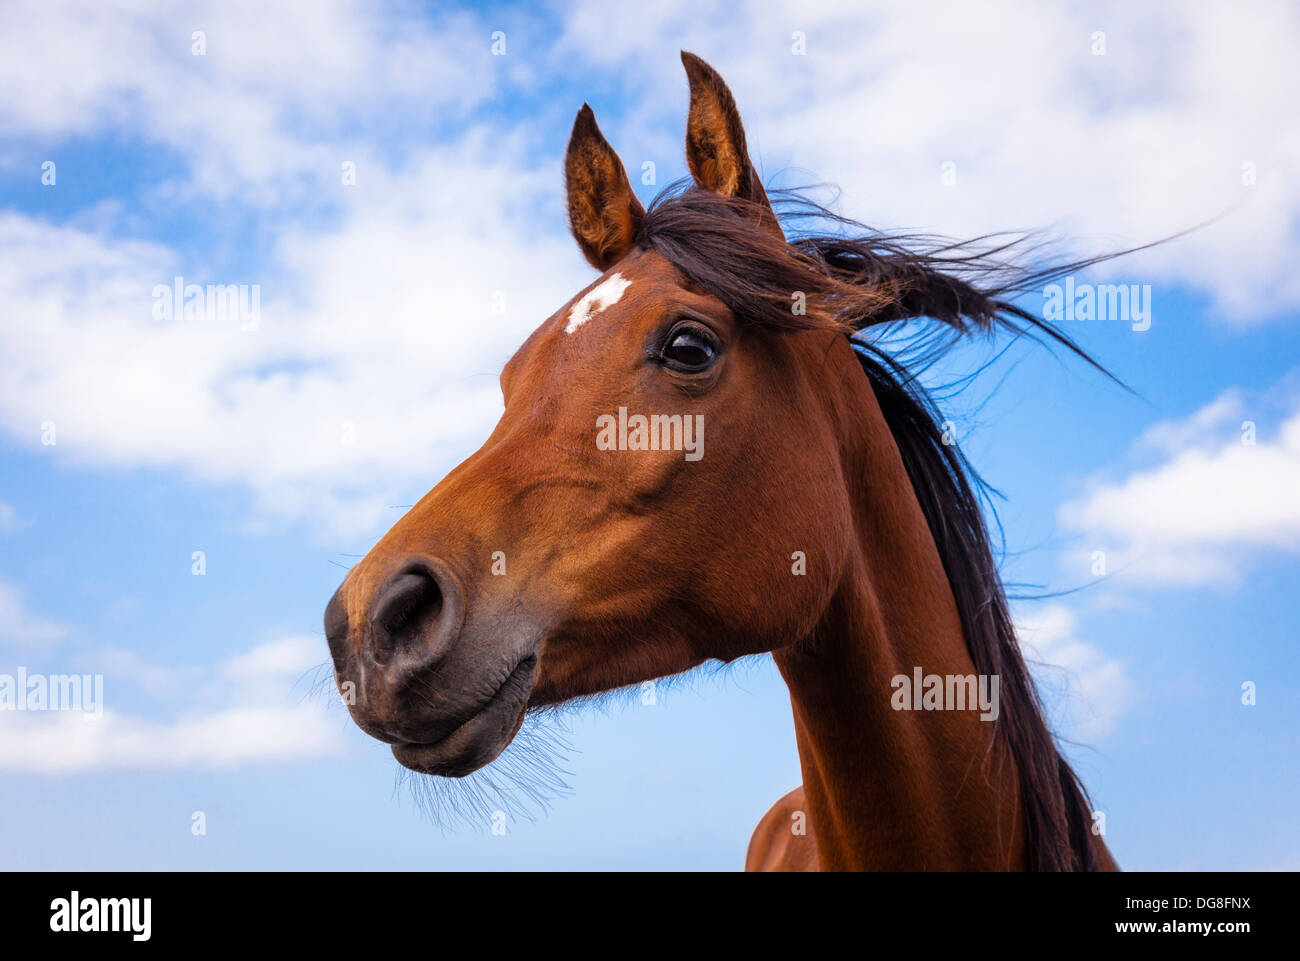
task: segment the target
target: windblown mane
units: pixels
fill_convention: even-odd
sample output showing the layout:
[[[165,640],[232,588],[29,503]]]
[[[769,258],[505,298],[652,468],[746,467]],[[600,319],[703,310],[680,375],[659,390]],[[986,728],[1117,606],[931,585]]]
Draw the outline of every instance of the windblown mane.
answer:
[[[782,194],[775,205],[789,241],[760,226],[760,212],[752,203],[673,185],[653,201],[642,223],[637,245],[661,253],[694,282],[722,300],[739,319],[779,331],[835,326],[850,337],[894,438],[941,557],[963,626],[967,647],[978,673],[999,676],[1003,698],[994,733],[1016,764],[1024,810],[1031,870],[1097,870],[1090,834],[1091,814],[1086,792],[1059,751],[1046,724],[1039,695],[1021,654],[978,494],[983,485],[956,445],[944,442],[937,405],[917,379],[916,360],[903,361],[882,344],[855,335],[874,327],[885,332],[912,318],[937,320],[941,336],[928,339],[925,355],[932,358],[962,336],[1003,332],[1040,338],[1058,344],[1104,372],[1067,334],[1010,302],[1015,295],[1118,254],[1044,268],[1025,269],[1006,257],[1024,251],[1023,240],[992,236],[960,244],[918,235],[881,235],[796,194]],[[800,223],[831,224],[840,235],[800,233]],[[806,296],[806,313],[792,312],[792,295],[799,290]]]

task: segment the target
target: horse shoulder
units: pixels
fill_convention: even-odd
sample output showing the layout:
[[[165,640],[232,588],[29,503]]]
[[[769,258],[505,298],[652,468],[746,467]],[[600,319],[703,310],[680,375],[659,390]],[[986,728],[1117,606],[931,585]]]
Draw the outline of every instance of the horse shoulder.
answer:
[[[815,871],[819,870],[815,843],[808,820],[803,787],[799,786],[778,800],[760,820],[751,838],[747,853],[745,871]]]

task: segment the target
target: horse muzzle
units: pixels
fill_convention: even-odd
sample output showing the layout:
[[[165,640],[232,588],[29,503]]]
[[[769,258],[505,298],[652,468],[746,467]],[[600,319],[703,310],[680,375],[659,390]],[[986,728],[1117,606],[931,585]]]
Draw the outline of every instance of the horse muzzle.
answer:
[[[534,644],[495,637],[475,637],[465,626],[465,591],[446,563],[425,556],[404,559],[381,584],[359,618],[348,602],[349,583],[345,581],[327,607],[324,620],[338,687],[354,721],[369,735],[391,745],[394,756],[405,766],[421,773],[454,777],[467,775],[496,759],[521,727],[539,661]]]

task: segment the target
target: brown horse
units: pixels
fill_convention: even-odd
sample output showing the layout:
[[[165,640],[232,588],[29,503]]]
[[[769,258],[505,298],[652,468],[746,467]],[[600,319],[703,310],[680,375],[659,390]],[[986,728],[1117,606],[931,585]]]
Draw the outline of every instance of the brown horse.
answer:
[[[854,333],[926,317],[954,335],[1004,328],[1069,339],[1001,298],[1048,273],[1016,274],[965,244],[927,250],[881,236],[788,238],[748,155],[741,121],[728,88],[707,63],[683,53],[691,89],[685,151],[694,183],[643,208],[587,105],[578,114],[565,157],[569,219],[581,251],[602,276],[533,332],[501,372],[505,412],[485,444],[437,485],[352,569],[324,614],[337,680],[357,724],[418,773],[458,778],[493,762],[513,739],[530,710],[682,672],[708,661],[771,653],[790,691],[804,783],[764,816],[749,847],[748,868],[1082,870],[1114,867],[1093,826],[1086,797],[1047,729],[1019,648],[966,463],[944,436],[927,397],[902,365]],[[994,711],[976,708],[975,687],[994,692]],[[950,703],[969,681],[970,703]]]

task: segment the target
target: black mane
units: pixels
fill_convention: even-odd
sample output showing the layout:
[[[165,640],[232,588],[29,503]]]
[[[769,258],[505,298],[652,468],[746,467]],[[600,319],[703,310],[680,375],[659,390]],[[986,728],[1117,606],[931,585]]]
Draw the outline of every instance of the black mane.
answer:
[[[837,326],[849,336],[894,438],[941,557],[963,625],[967,647],[978,673],[999,676],[1004,697],[994,733],[1016,765],[1022,795],[1031,870],[1097,870],[1088,797],[1078,778],[1060,753],[1046,724],[1039,696],[1021,652],[978,495],[983,485],[957,446],[943,441],[940,411],[917,377],[915,361],[904,361],[863,333],[923,317],[939,322],[941,336],[930,341],[926,355],[935,356],[955,339],[980,334],[1028,335],[1061,346],[1106,374],[1066,333],[1012,303],[1013,296],[1118,254],[1043,268],[1021,268],[1009,254],[1025,255],[1024,239],[992,236],[961,243],[914,235],[882,235],[795,194],[782,194],[776,206],[789,241],[760,226],[761,216],[753,204],[675,185],[654,199],[642,223],[637,245],[660,252],[695,283],[723,300],[738,318],[778,331]],[[838,227],[838,235],[799,233],[798,225],[810,222]],[[805,314],[791,312],[793,291],[802,291],[808,300]]]

